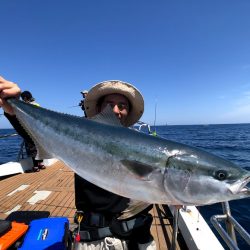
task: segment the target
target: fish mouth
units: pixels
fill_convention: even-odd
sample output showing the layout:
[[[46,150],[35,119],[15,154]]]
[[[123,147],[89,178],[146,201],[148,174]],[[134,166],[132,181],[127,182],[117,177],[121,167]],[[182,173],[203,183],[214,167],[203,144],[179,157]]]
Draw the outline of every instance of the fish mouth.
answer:
[[[237,181],[236,183],[232,185],[229,189],[230,190],[232,194],[237,194],[246,196],[250,196],[250,176],[245,177],[243,180],[241,180]]]
[[[240,191],[240,193],[243,193],[250,194],[250,176],[246,177],[242,184]]]

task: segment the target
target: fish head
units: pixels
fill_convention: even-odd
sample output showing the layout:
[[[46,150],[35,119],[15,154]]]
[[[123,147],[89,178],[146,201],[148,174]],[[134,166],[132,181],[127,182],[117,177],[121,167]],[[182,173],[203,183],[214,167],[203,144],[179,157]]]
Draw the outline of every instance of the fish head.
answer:
[[[166,191],[172,195],[177,204],[188,205],[204,205],[250,197],[250,190],[247,186],[250,180],[250,172],[237,166],[231,162],[214,155],[202,151],[188,152],[184,151],[179,151],[168,158],[168,159],[164,176],[164,187]]]

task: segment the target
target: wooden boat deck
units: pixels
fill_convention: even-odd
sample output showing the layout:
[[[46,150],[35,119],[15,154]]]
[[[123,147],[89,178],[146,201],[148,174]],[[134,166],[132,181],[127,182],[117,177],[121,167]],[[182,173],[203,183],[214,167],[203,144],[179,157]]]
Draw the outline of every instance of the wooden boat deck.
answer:
[[[68,217],[69,221],[73,224],[73,219],[75,211],[74,200],[74,183],[73,172],[61,162],[58,161],[46,169],[39,172],[35,172],[20,174],[4,179],[0,181],[0,219],[6,219],[29,223],[32,219],[51,216],[63,216]],[[172,217],[165,206],[159,205],[155,205],[151,212],[154,219],[151,230],[157,245],[157,249],[169,249],[171,245],[172,233],[172,227],[171,225]],[[179,239],[176,249],[187,249],[180,235],[178,235]]]

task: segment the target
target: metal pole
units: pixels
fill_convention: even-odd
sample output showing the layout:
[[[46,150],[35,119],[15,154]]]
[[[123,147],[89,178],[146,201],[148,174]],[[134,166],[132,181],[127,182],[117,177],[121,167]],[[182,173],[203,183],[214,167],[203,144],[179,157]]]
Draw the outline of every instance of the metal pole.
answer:
[[[240,250],[235,242],[224,229],[220,224],[218,221],[226,220],[227,218],[225,217],[228,217],[224,214],[225,215],[216,215],[212,216],[210,220],[213,225],[222,238],[230,249],[233,250]]]
[[[235,232],[233,224],[230,222],[229,218],[231,217],[231,213],[230,209],[229,202],[223,202],[222,204],[223,214],[226,214],[227,215],[227,219],[225,220],[225,224],[227,232],[230,236],[231,238],[236,244],[237,246],[237,241]]]
[[[175,250],[176,248],[177,242],[178,226],[179,212],[179,208],[178,208],[174,206],[174,213],[173,230],[172,239],[171,250]]]

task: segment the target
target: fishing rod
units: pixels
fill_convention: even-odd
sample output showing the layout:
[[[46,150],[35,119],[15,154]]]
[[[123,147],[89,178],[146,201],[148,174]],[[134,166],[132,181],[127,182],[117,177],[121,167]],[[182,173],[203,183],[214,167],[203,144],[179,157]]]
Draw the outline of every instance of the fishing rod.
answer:
[[[154,132],[153,130],[152,135],[156,136],[157,135],[156,128],[156,120],[157,106],[157,100],[156,98],[155,103],[154,117]]]
[[[77,104],[79,105],[69,106],[68,108],[80,107],[79,106],[81,105]]]
[[[84,100],[86,97],[87,92],[88,94],[87,90],[82,91],[79,93],[81,93],[83,97],[82,101],[81,99],[78,105],[77,105],[71,106],[67,108],[81,107],[81,109],[84,105]]]
[[[81,107],[84,105],[84,100],[81,100],[79,104],[78,105],[70,106],[68,108]]]

